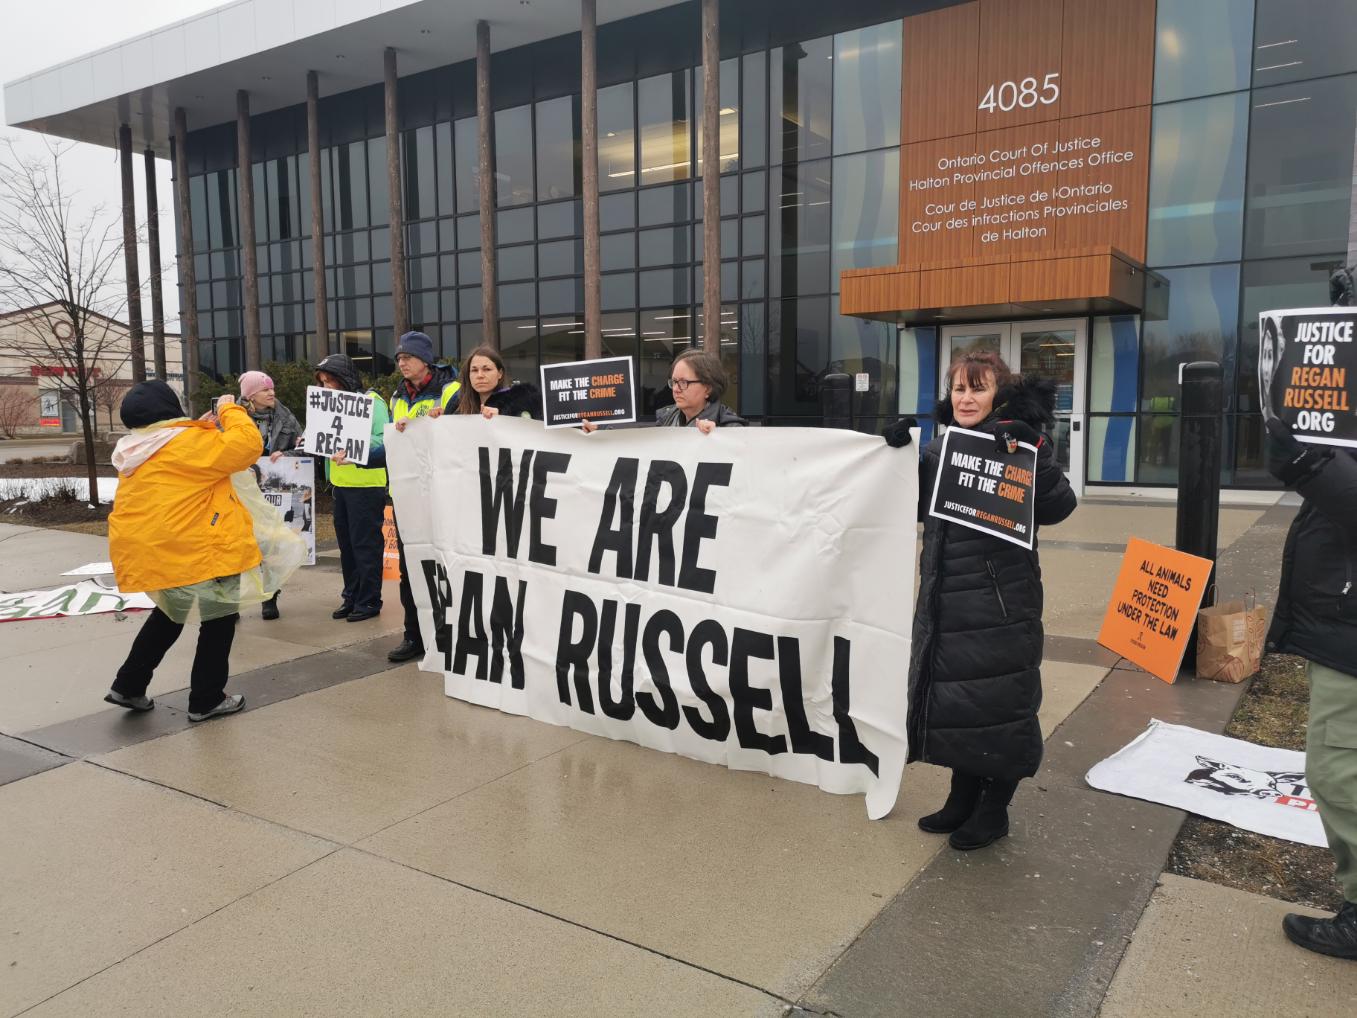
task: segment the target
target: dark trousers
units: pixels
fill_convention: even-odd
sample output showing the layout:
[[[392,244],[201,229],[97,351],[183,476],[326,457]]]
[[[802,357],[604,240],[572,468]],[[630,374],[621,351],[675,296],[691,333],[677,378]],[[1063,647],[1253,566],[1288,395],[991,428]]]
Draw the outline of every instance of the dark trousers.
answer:
[[[217,706],[224,699],[229,669],[229,656],[239,615],[232,614],[200,624],[197,646],[191,673],[189,711],[195,713],[206,712]],[[114,691],[129,697],[144,696],[155,670],[183,631],[184,625],[174,622],[157,607],[151,613],[135,638],[127,659],[119,670],[112,687]]]
[[[340,554],[344,585],[342,597],[344,604],[359,610],[380,610],[382,603],[382,574],[384,545],[382,529],[387,491],[381,487],[347,488],[336,486],[333,490],[334,522]]]
[[[418,617],[418,610],[413,597],[411,585],[411,578],[404,553],[404,546],[397,531],[397,536],[400,571],[401,575],[399,587],[400,599],[404,614],[404,638],[418,646],[423,646]]]

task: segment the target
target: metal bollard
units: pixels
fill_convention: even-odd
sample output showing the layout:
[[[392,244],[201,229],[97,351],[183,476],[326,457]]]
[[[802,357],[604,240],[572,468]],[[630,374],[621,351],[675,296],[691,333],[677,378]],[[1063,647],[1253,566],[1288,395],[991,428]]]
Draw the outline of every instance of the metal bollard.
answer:
[[[1222,382],[1220,364],[1213,362],[1194,362],[1182,366],[1179,469],[1175,548],[1211,560],[1213,565],[1200,607],[1211,607],[1215,602],[1215,562],[1217,554],[1223,426],[1222,411]],[[1183,668],[1195,671],[1197,635],[1195,621],[1183,662]]]
[[[833,373],[824,376],[819,393],[824,427],[831,428],[852,429],[852,381],[849,375],[842,373]]]

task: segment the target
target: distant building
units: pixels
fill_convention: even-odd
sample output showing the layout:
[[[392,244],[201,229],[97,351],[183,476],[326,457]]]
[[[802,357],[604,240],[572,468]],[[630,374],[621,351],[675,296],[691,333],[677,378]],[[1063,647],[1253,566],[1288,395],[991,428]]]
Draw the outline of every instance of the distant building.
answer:
[[[0,425],[6,415],[20,435],[78,433],[81,429],[78,407],[68,386],[63,386],[61,379],[73,370],[72,360],[49,353],[57,346],[49,330],[60,329],[66,323],[55,321],[44,311],[55,305],[47,305],[0,313]],[[91,342],[102,347],[101,354],[91,365],[95,379],[96,431],[123,430],[116,411],[123,395],[133,383],[128,326],[123,322],[90,312]],[[179,334],[165,335],[169,383],[183,399],[184,381]],[[145,350],[147,378],[155,377],[152,345],[148,337]]]

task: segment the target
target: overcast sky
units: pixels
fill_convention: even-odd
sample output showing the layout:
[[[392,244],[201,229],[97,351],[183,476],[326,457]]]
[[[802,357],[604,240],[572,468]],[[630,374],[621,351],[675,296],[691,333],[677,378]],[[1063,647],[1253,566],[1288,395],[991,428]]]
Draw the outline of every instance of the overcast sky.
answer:
[[[95,0],[0,0],[0,77],[6,82],[223,4],[225,0],[138,0],[134,3]],[[68,188],[78,190],[77,205],[86,210],[102,204],[109,215],[118,216],[121,204],[120,177],[116,149],[76,143],[62,161]],[[160,205],[160,229],[167,331],[179,331],[172,202],[173,198],[170,163],[161,159],[157,188]],[[0,118],[0,137],[12,139],[24,154],[46,155],[42,136],[29,131],[7,128],[7,118]],[[136,202],[139,221],[145,219],[144,171],[139,157],[136,161]],[[140,262],[141,283],[146,287],[149,259],[143,246]],[[150,323],[149,297],[143,299],[143,314],[148,332]]]

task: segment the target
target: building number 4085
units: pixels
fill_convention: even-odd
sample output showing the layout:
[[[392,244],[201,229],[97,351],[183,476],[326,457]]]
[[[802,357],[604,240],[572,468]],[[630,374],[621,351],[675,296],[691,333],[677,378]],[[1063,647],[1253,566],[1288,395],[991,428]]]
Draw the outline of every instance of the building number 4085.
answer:
[[[1019,107],[1032,108],[1039,104],[1050,105],[1058,101],[1060,90],[1057,82],[1059,71],[1046,74],[1040,86],[1034,77],[1023,78],[1021,82],[1007,81],[990,86],[977,108],[992,113],[996,111],[1007,112]]]

